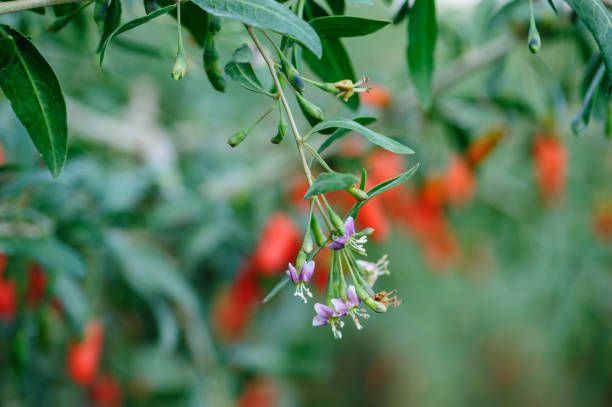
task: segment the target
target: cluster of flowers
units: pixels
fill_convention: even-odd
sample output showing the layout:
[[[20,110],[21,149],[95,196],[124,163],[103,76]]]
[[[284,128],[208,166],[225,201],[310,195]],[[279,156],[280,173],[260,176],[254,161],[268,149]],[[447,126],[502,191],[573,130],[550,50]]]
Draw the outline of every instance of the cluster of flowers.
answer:
[[[375,312],[385,313],[390,305],[398,306],[400,302],[395,295],[395,290],[390,292],[383,291],[376,293],[372,288],[379,275],[389,274],[387,257],[383,256],[377,263],[373,263],[357,259],[356,255],[367,255],[364,246],[367,241],[367,235],[373,231],[371,229],[356,233],[354,219],[349,216],[340,231],[332,233],[332,241],[326,246],[332,250],[330,271],[326,289],[326,304],[317,303],[313,306],[316,313],[313,319],[312,326],[331,326],[334,337],[338,339],[342,337],[340,329],[344,326],[343,317],[350,316],[358,329],[362,328],[359,318],[367,319],[369,316],[366,309],[361,307],[362,302]],[[286,272],[296,287],[294,295],[300,297],[306,304],[308,299],[313,296],[307,285],[315,272],[315,264],[313,260],[307,261],[304,251],[300,249],[295,267],[291,264]],[[347,284],[347,278],[352,279],[352,284]]]

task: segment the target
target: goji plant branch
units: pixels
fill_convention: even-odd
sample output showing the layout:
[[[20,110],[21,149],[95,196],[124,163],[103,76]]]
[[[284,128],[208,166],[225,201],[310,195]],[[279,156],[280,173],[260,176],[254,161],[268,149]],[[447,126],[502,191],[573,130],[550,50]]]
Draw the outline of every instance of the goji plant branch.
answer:
[[[0,15],[23,11],[26,10],[49,6],[64,4],[86,2],[90,0],[15,0],[13,1],[0,2]]]
[[[264,59],[267,65],[278,92],[278,96],[284,108],[294,136],[298,150],[303,170],[309,185],[312,185],[314,180],[306,159],[303,145],[303,141],[300,135],[291,110],[283,92],[280,82],[276,73],[274,62],[270,58],[265,51],[254,32],[251,26],[245,25],[247,31],[251,37],[255,45]],[[328,218],[322,205],[316,196],[313,198],[327,226],[330,231],[334,230],[333,226]]]

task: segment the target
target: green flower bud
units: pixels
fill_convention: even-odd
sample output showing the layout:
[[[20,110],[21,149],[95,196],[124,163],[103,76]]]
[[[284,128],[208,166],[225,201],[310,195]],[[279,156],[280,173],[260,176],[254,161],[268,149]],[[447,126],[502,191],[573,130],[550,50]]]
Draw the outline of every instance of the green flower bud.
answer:
[[[310,224],[311,230],[315,238],[316,244],[320,247],[324,246],[327,240],[321,229],[321,228],[314,214],[311,218]]]
[[[237,146],[244,140],[249,133],[251,129],[243,129],[235,133],[228,139],[228,143],[231,147],[235,148]]]
[[[221,17],[212,14],[208,14],[208,26],[210,33],[214,36],[219,32],[222,26],[222,22]]]
[[[362,299],[364,303],[369,306],[372,310],[379,313],[383,313],[387,311],[387,306],[375,300],[371,297],[366,297],[368,298]]]
[[[280,119],[278,125],[277,133],[271,140],[272,143],[276,144],[280,144],[282,141],[287,131],[288,125],[288,124],[281,109],[280,115]]]
[[[290,84],[299,92],[303,92],[305,86],[304,81],[301,77],[299,73],[290,61],[286,57],[282,52],[279,52],[279,56],[281,60],[281,64],[283,72],[287,78]]]
[[[539,33],[536,27],[535,23],[530,24],[530,25],[528,37],[528,47],[532,54],[537,54],[539,51],[541,44],[540,34]]]
[[[174,80],[178,80],[182,79],[185,75],[187,66],[187,61],[184,52],[179,52],[176,57],[171,73],[171,75]]]
[[[314,247],[313,240],[311,235],[310,230],[307,230],[306,234],[305,234],[302,246],[302,250],[306,253],[308,253],[308,254],[312,252]]]
[[[219,60],[219,56],[214,44],[214,39],[210,34],[206,40],[203,57],[205,71],[209,80],[215,89],[221,92],[224,92],[226,85],[225,79],[221,74],[221,66]]]
[[[304,250],[300,249],[300,250],[298,253],[296,260],[296,270],[300,273],[303,266],[306,260],[307,256]]]
[[[366,192],[360,189],[355,187],[352,187],[346,190],[356,199],[360,201],[362,201],[368,199],[368,196]]]
[[[366,228],[362,230],[357,234],[362,235],[368,236],[371,235],[374,231],[374,229],[370,227],[371,228]]]
[[[312,126],[316,125],[319,122],[323,120],[323,113],[321,108],[309,101],[300,94],[296,92],[296,97],[301,110],[305,117]]]
[[[335,213],[331,208],[332,207],[328,207],[328,213],[330,217],[332,223],[337,230],[343,234],[344,234],[344,222],[340,216]]]

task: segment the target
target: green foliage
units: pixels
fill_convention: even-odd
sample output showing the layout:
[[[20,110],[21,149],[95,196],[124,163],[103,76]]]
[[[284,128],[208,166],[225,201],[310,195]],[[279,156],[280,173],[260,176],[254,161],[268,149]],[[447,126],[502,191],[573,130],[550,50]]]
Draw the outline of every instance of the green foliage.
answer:
[[[408,47],[407,54],[409,71],[421,104],[426,109],[430,108],[432,101],[432,86],[434,67],[434,55],[438,33],[435,4],[434,0],[416,0],[412,8],[408,26]]]
[[[334,173],[323,173],[318,176],[305,194],[303,199],[306,200],[314,196],[334,191],[343,190],[347,189],[359,182],[359,181],[354,175],[338,173],[332,172]]]
[[[379,20],[356,17],[348,16],[326,16],[312,19],[308,22],[315,30],[321,39],[326,38],[357,37],[371,34],[387,26],[392,21],[384,20]]]
[[[3,41],[0,46],[4,55],[14,54],[13,58],[0,69],[0,87],[9,101],[16,115],[27,129],[31,138],[54,177],[59,176],[66,161],[67,149],[67,123],[65,102],[59,83],[52,69],[44,58],[27,38],[17,31],[5,25],[1,25],[0,32],[3,38],[12,37],[13,40]],[[10,59],[5,56],[5,62]]]

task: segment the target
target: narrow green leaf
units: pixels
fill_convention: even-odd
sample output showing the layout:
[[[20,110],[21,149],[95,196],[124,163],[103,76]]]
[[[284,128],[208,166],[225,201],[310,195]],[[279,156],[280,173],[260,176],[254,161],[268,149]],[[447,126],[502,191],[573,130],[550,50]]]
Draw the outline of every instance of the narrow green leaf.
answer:
[[[317,151],[319,154],[329,147],[332,143],[350,133],[351,129],[345,128],[339,128],[332,133],[329,137],[328,136],[320,146]],[[354,121],[360,124],[365,126],[375,122],[378,119],[374,117],[359,117],[354,119]]]
[[[273,288],[266,296],[263,300],[262,303],[266,303],[270,301],[290,280],[288,276],[284,276]]]
[[[345,13],[345,0],[326,0],[326,2],[333,13],[337,15],[341,15]]]
[[[102,34],[100,40],[97,50],[97,53],[101,51],[103,44],[107,43],[107,38],[119,27],[121,19],[121,15],[122,9],[120,0],[110,0],[108,7],[103,15],[104,19]]]
[[[172,10],[177,7],[175,5],[171,5],[154,11],[149,14],[135,19],[130,21],[123,25],[117,28],[107,36],[105,42],[101,45],[100,52],[100,65],[102,65],[104,58],[106,50],[112,39],[118,35],[148,22],[155,18],[160,16]]]
[[[325,120],[313,127],[309,133],[315,133],[330,128],[346,128],[357,132],[364,136],[369,141],[387,150],[400,154],[413,154],[414,151],[402,144],[392,139],[373,131],[354,121],[344,118],[334,118],[336,119]]]
[[[9,101],[16,115],[27,130],[34,144],[42,156],[52,175],[56,177],[60,174],[65,164],[67,152],[67,120],[65,103],[60,85],[52,69],[44,58],[27,38],[17,31],[5,25],[0,25],[0,35],[4,38],[10,36],[14,39],[15,53],[11,61],[7,64],[0,68],[0,87]],[[5,48],[10,47],[10,41],[0,44]]]
[[[594,76],[590,84],[584,97],[583,103],[580,110],[572,119],[571,126],[573,133],[577,136],[582,136],[586,131],[590,118],[594,100],[597,91],[605,73],[605,68],[602,63]]]
[[[609,73],[612,72],[612,17],[609,11],[600,0],[565,0],[576,13],[578,17],[591,33],[599,47],[603,55],[606,68]],[[612,75],[608,75],[608,81],[612,85]]]
[[[432,98],[432,82],[434,67],[434,54],[437,36],[437,27],[435,3],[434,0],[416,0],[411,10],[411,14],[408,26],[408,35],[409,43],[407,52],[409,71],[420,102],[423,107],[427,109],[431,106]]]
[[[368,191],[368,199],[365,201],[372,199],[373,197],[383,193],[409,180],[419,168],[419,164],[417,163],[412,167],[408,170],[398,176],[381,183],[375,186]]]
[[[251,62],[253,58],[253,54],[251,49],[250,48],[247,44],[243,44],[237,48],[234,52],[231,59],[233,62],[242,63],[249,63]]]
[[[319,57],[321,57],[322,51],[320,39],[312,27],[303,20],[295,15],[289,8],[273,0],[191,0],[197,5],[206,11],[214,15],[236,19],[246,24],[262,28],[271,29],[292,39],[300,43],[310,50]]]
[[[557,15],[558,13],[558,11],[556,6],[554,2],[554,0],[548,0],[548,2],[550,6]]]
[[[360,181],[356,177],[350,174],[345,174],[333,172],[334,173],[323,173],[318,176],[308,190],[303,199],[305,200],[317,195],[339,190],[346,190]]]
[[[316,31],[320,38],[329,38],[354,37],[367,35],[375,32],[390,24],[390,20],[378,20],[358,17],[346,16],[327,16],[313,19],[308,22]]]
[[[241,86],[248,90],[268,95],[270,95],[270,93],[264,89],[261,83],[257,77],[250,63],[253,57],[252,51],[250,49],[247,44],[243,44],[238,48],[236,49],[230,61],[225,65],[224,72]]]

